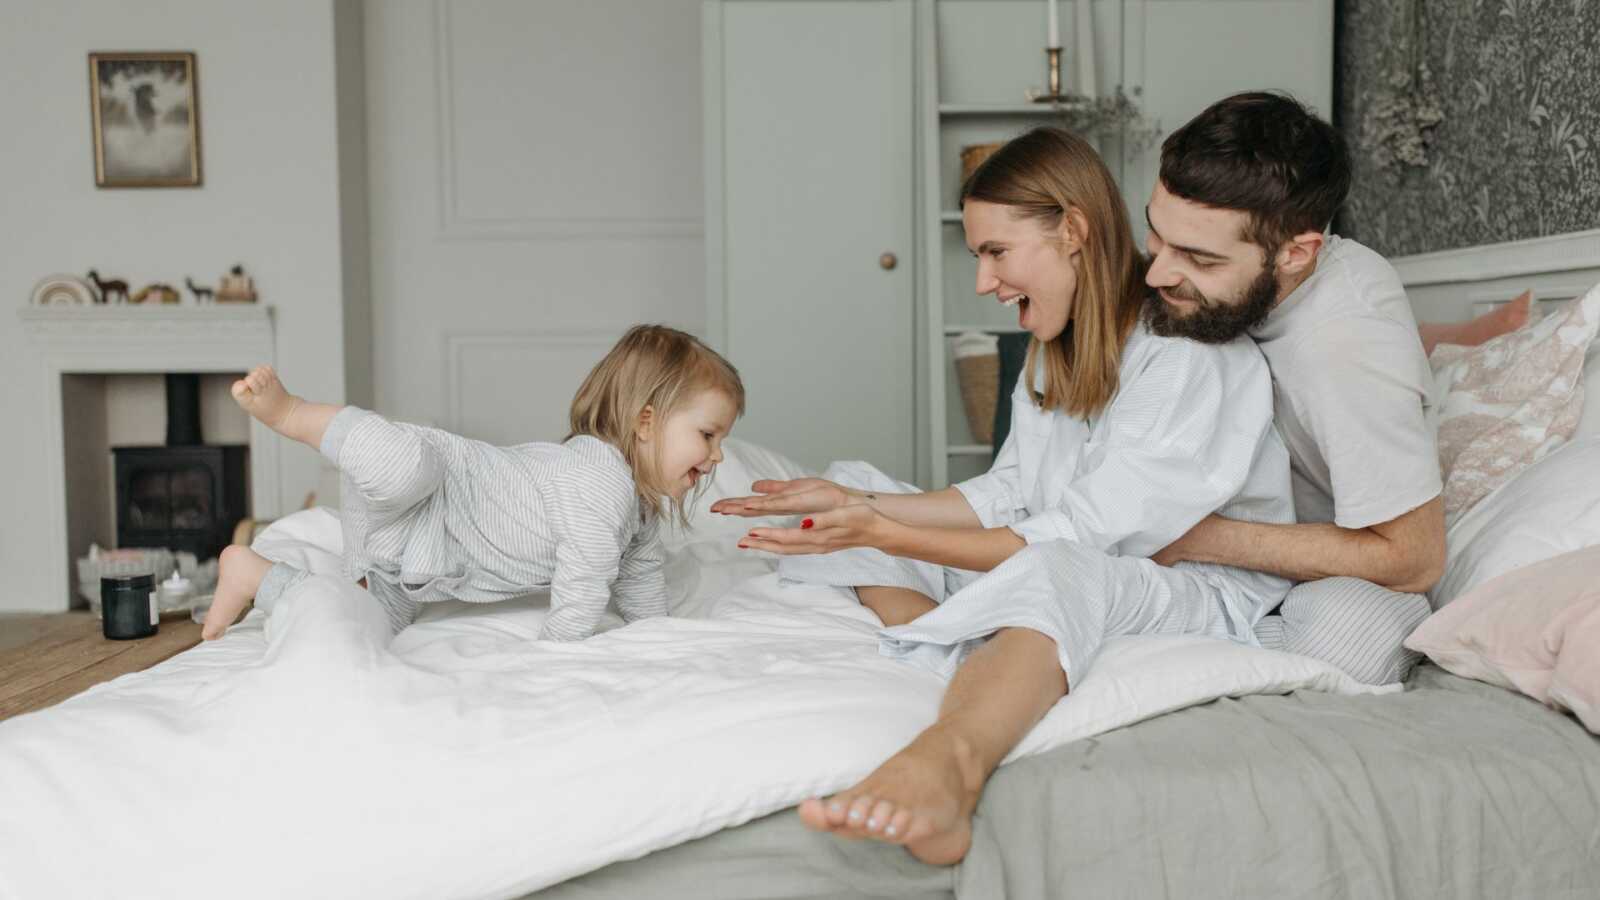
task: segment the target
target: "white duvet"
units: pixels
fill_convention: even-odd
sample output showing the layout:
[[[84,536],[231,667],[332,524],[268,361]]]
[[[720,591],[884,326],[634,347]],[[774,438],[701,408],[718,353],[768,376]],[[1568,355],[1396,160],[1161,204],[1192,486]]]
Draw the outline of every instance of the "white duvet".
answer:
[[[389,643],[382,614],[362,590],[331,577],[312,579],[286,597],[270,622],[255,612],[225,637],[43,711],[0,723],[0,897],[511,897],[779,810],[858,781],[932,720],[945,684],[932,673],[879,656],[873,617],[836,588],[780,587],[767,561],[738,555],[726,532],[670,547],[675,617],[642,622],[571,645],[535,641],[544,611],[536,602],[438,608]],[[1375,693],[1318,661],[1205,639],[1148,637],[1113,640],[1088,675],[1012,754],[1026,755],[1219,696],[1304,689]],[[284,519],[257,544],[265,553],[328,572],[336,566],[338,528],[332,514],[314,510]]]

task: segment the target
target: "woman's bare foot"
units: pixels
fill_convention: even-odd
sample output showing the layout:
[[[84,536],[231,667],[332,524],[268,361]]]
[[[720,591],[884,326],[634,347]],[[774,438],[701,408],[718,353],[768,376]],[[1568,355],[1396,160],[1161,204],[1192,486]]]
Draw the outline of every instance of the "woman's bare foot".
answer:
[[[231,626],[254,597],[272,562],[242,545],[231,545],[223,549],[219,562],[218,582],[213,599],[202,628],[202,639],[213,640],[219,637]]]
[[[1496,337],[1516,330],[1527,324],[1531,315],[1532,291],[1527,291],[1517,297],[1472,320],[1456,323],[1418,323],[1418,329],[1426,353],[1430,353],[1437,344],[1454,344],[1466,346],[1476,346]]]
[[[951,865],[963,859],[971,845],[971,818],[986,777],[975,755],[965,742],[936,725],[928,730],[857,785],[830,798],[805,800],[798,812],[806,827],[851,839],[870,838],[904,846],[917,858],[932,865]]]
[[[237,403],[250,415],[281,434],[287,435],[285,428],[295,408],[301,402],[299,398],[288,393],[271,366],[259,366],[232,384],[231,393]]]

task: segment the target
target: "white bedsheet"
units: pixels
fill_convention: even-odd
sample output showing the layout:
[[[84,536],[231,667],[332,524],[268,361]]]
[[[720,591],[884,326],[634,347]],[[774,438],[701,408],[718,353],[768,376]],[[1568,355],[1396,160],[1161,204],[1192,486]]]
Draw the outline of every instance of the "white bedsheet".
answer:
[[[285,598],[270,622],[254,613],[225,637],[43,711],[0,723],[0,897],[510,897],[775,811],[856,782],[933,719],[944,684],[929,672],[878,656],[874,618],[836,588],[780,588],[766,561],[739,555],[720,537],[675,546],[669,564],[677,617],[640,622],[573,645],[534,641],[545,611],[537,602],[439,608],[389,643],[381,611],[361,590],[331,577],[312,579]],[[1113,640],[1075,693],[1061,702],[1012,756],[1024,755],[1218,696],[1306,689],[1378,693],[1313,660],[1204,639],[1147,637]],[[331,516],[317,511],[292,517],[263,537],[262,549],[326,572],[336,561]]]

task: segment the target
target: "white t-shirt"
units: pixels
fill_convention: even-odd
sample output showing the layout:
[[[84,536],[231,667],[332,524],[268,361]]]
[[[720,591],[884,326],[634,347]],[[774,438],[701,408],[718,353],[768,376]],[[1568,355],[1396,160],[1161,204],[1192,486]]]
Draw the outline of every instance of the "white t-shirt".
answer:
[[[1432,379],[1412,311],[1397,272],[1382,256],[1356,242],[1333,235],[1321,249],[1314,273],[1282,302],[1251,332],[1271,368],[1275,405],[1275,426],[1289,449],[1297,520],[1303,523],[1331,522],[1353,530],[1390,521],[1440,495],[1442,486],[1435,434],[1427,425],[1428,389]]]

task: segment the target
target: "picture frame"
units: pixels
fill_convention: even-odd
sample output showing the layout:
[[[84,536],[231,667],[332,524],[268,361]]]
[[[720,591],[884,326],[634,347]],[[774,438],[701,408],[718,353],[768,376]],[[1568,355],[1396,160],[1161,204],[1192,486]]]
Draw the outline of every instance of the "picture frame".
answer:
[[[202,184],[197,61],[194,52],[100,52],[88,53],[94,164],[97,187],[196,187]]]

